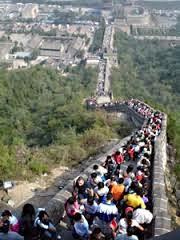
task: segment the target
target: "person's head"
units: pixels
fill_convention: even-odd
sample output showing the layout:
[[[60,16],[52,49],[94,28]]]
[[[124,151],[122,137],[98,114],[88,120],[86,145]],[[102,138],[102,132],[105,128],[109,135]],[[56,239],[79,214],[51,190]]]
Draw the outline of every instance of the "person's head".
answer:
[[[143,191],[139,186],[138,189],[137,187],[135,191],[138,196],[143,196]]]
[[[133,215],[133,211],[128,211],[125,215],[127,220],[130,220],[128,221],[132,220]]]
[[[6,220],[10,220],[9,219],[12,215],[12,214],[9,210],[5,210],[1,213],[3,214],[1,215],[4,221]]]
[[[82,215],[81,214],[77,212],[74,216],[75,217],[73,217],[75,222],[77,222],[81,221],[82,217]]]
[[[132,172],[134,168],[135,167],[131,164],[127,167],[126,172],[128,173]]]
[[[111,160],[111,155],[108,155],[106,159],[109,160]]]
[[[22,213],[22,217],[25,216],[29,215],[30,216],[35,216],[35,210],[32,204],[27,203],[27,205],[26,203],[23,207]]]
[[[116,181],[116,177],[113,175],[113,177],[112,175],[110,179],[111,181],[112,182]]]
[[[43,211],[40,211],[38,216],[39,216],[40,221],[45,221],[49,219],[49,217],[46,211],[42,210]]]
[[[131,186],[130,186],[133,191],[137,191],[135,190],[137,189],[139,185],[138,185],[137,181],[132,181]]]
[[[73,197],[71,197],[67,200],[68,204],[72,205],[76,202],[76,198],[72,196]]]
[[[101,239],[103,235],[101,229],[98,227],[94,228],[94,229],[90,237],[90,239],[97,240],[101,240]]]
[[[92,179],[96,179],[97,178],[97,174],[98,173],[95,172],[91,173],[91,177]]]
[[[144,157],[141,162],[143,165],[146,165],[147,163],[146,159]]]
[[[120,155],[120,151],[118,149],[115,154],[116,155]]]
[[[94,197],[92,196],[88,196],[87,201],[88,204],[92,206],[94,202]]]
[[[78,187],[79,186],[83,186],[85,182],[84,178],[80,176],[80,178],[79,176],[76,182]]]
[[[144,157],[149,159],[149,154],[148,153],[144,153]]]
[[[147,179],[150,175],[150,173],[149,169],[145,168],[144,171],[145,176]]]
[[[99,168],[100,167],[96,164],[94,165],[93,166],[93,170],[97,171]]]
[[[113,200],[113,196],[110,192],[108,193],[106,199],[107,197],[107,201],[112,201]]]
[[[104,183],[103,182],[99,182],[97,185],[99,190],[103,188],[104,188]]]
[[[124,178],[119,178],[118,182],[119,184],[123,184],[124,180]]]

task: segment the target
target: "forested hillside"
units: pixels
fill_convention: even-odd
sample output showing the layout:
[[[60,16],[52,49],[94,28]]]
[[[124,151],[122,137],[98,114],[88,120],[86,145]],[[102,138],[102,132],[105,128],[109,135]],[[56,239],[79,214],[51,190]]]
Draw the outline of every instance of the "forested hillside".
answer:
[[[0,170],[1,178],[13,177],[26,178],[30,177],[34,174],[39,174],[47,171],[53,166],[58,164],[71,166],[79,161],[96,152],[99,147],[104,144],[107,140],[117,136],[119,129],[124,129],[124,134],[128,134],[126,126],[120,125],[113,119],[107,116],[105,113],[91,112],[86,111],[83,105],[83,98],[89,96],[94,91],[97,79],[97,70],[82,66],[68,70],[67,76],[62,76],[57,71],[36,67],[28,70],[6,71],[1,70],[0,75]]]
[[[170,140],[176,148],[177,152],[177,159],[180,158],[180,107],[180,47],[169,48],[165,48],[157,41],[137,41],[130,37],[122,33],[117,33],[115,37],[115,45],[118,51],[119,68],[113,69],[112,78],[112,84],[114,96],[118,98],[137,98],[142,100],[156,107],[165,111],[169,114],[169,120],[168,135]]]

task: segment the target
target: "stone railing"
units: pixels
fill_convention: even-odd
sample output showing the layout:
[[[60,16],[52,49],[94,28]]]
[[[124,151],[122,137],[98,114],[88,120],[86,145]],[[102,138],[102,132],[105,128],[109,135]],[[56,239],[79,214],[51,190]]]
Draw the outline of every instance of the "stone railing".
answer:
[[[165,176],[165,171],[167,158],[166,153],[166,145],[167,141],[166,137],[167,117],[165,113],[162,122],[162,127],[160,135],[157,138],[154,148],[154,157],[152,178],[152,190],[153,206],[154,222],[153,235],[158,236],[171,231],[171,219],[168,214],[168,200],[166,195]],[[73,180],[68,181],[66,186],[61,190],[51,199],[46,207],[48,212],[56,223],[57,223],[63,213],[64,209],[64,204],[67,198],[71,196],[72,189],[74,178]],[[122,112],[128,115],[128,117],[132,120],[136,127],[140,127],[146,123],[146,119],[141,115],[127,105],[123,103],[118,103],[120,104],[103,106],[103,108],[109,112]],[[87,164],[87,168],[82,172],[78,173],[85,177],[88,177],[90,172],[92,172],[92,168],[94,164],[102,164],[104,161],[107,155],[110,155],[116,150],[127,143],[131,136],[128,136],[122,140],[109,151],[94,161],[92,165],[88,166],[88,161]]]
[[[154,229],[154,235],[157,236],[161,235],[170,231],[171,229],[171,218],[169,214],[168,213],[168,200],[166,192],[165,179],[165,171],[167,160],[166,148],[167,144],[166,132],[167,124],[167,117],[164,113],[164,117],[162,121],[162,126],[161,133],[157,139],[155,143],[154,149],[153,178],[153,190],[152,194],[153,200],[153,212],[155,216]]]

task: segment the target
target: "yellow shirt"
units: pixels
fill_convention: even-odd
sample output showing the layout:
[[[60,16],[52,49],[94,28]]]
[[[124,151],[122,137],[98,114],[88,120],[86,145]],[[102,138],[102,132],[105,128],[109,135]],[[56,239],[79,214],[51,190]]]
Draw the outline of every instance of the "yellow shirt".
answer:
[[[145,209],[146,207],[143,200],[140,196],[135,193],[133,194],[129,194],[125,196],[124,195],[124,200],[125,200],[127,205],[132,207],[135,208],[139,206],[142,206],[140,207]]]

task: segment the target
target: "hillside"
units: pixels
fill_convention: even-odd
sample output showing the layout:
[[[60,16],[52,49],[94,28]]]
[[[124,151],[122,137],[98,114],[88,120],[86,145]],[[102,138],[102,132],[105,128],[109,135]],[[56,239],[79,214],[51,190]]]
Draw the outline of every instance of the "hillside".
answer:
[[[137,98],[142,100],[168,113],[169,117],[169,122],[168,133],[169,141],[173,144],[177,151],[176,157],[177,159],[177,163],[180,156],[180,121],[179,123],[180,106],[180,47],[170,48],[165,48],[157,41],[137,41],[130,37],[122,33],[117,33],[115,36],[115,45],[118,51],[118,59],[120,64],[117,69],[113,69],[112,76],[112,85],[114,96],[118,99],[120,95],[122,99]],[[177,165],[175,169],[179,169],[179,165]]]
[[[66,76],[63,76],[54,70],[46,69],[38,67],[25,70],[9,71],[11,72],[1,70],[0,75],[0,147],[1,154],[0,161],[0,169],[1,179],[7,179],[8,177],[23,178],[29,178],[36,174],[40,174],[49,170],[59,164],[71,166],[92,154],[100,147],[110,139],[118,137],[119,129],[121,129],[121,136],[128,134],[129,127],[125,124],[121,124],[113,118],[108,117],[106,113],[88,112],[83,105],[83,99],[92,93],[95,88],[97,77],[97,70],[82,66],[68,70]]]

